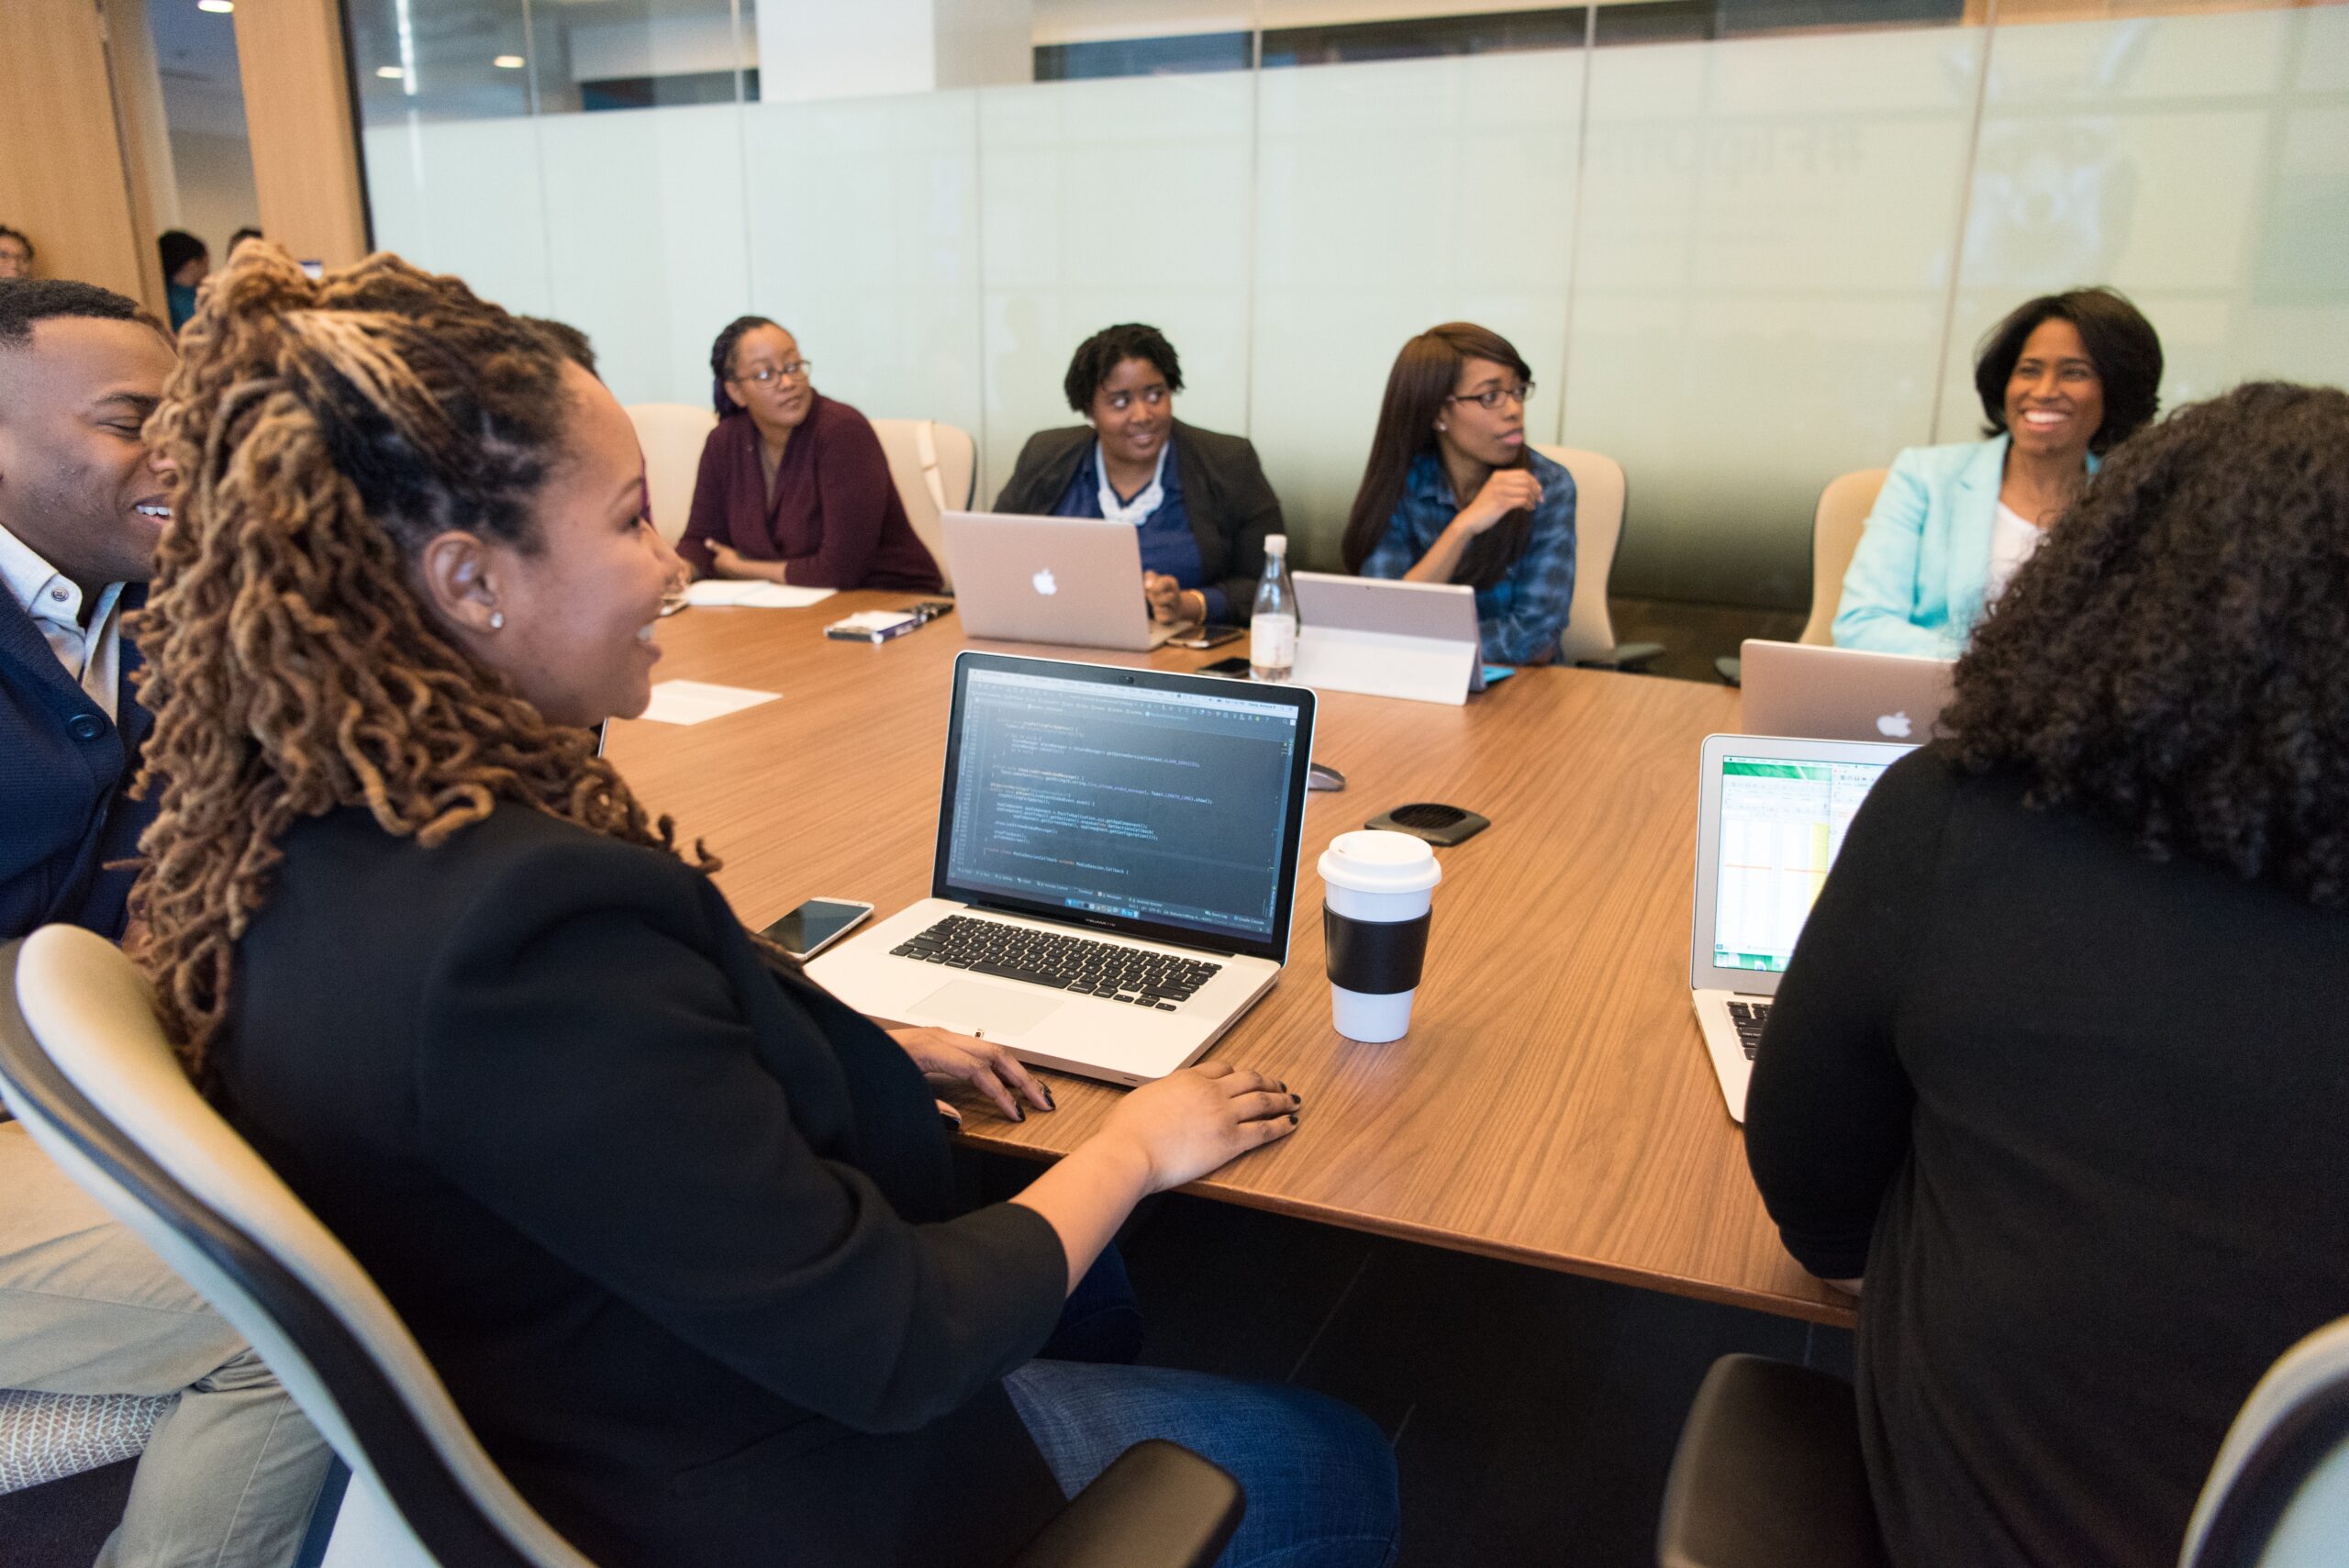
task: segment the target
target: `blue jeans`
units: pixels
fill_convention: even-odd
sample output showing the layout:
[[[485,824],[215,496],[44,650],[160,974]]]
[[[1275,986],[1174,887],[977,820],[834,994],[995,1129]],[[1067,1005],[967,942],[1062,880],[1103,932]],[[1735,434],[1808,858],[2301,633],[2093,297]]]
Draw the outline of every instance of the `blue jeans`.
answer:
[[[1294,1386],[1252,1384],[1178,1370],[1036,1360],[1007,1376],[1003,1385],[1065,1495],[1073,1496],[1130,1447],[1150,1438],[1164,1439],[1200,1454],[1236,1476],[1246,1492],[1246,1513],[1217,1568],[1386,1568],[1397,1550],[1400,1512],[1392,1448],[1372,1422],[1346,1405]]]

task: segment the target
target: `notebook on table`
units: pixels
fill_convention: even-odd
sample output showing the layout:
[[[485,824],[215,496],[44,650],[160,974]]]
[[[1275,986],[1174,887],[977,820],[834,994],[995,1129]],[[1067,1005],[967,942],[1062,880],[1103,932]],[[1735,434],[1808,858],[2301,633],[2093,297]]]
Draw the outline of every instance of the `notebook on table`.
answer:
[[[1130,1085],[1159,1078],[1197,1059],[1277,978],[1286,960],[1315,714],[1314,694],[1300,685],[1243,686],[1224,679],[966,651],[956,659],[931,895],[813,961],[808,974],[858,1010],[892,1024],[937,1026],[1001,1042],[1028,1062]]]
[[[1706,1045],[1732,1119],[1742,1122],[1753,1057],[1777,984],[1854,813],[1883,772],[1914,747],[1858,741],[1715,735],[1703,742],[1690,963],[1693,1000]]]

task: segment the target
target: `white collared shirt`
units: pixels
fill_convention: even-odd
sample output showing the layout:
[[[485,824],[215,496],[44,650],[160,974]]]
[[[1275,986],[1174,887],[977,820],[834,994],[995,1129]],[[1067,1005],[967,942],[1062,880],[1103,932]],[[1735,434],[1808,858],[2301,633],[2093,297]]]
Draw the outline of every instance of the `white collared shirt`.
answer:
[[[5,581],[8,593],[30,616],[68,673],[111,720],[116,719],[120,666],[120,618],[118,605],[124,584],[111,584],[103,589],[86,629],[82,624],[83,591],[6,528],[0,527],[0,581]]]

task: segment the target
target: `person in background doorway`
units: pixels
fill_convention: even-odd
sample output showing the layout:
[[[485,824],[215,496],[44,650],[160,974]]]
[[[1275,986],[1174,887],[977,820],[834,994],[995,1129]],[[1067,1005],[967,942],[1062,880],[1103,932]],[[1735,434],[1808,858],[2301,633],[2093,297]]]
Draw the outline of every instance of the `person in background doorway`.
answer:
[[[1346,570],[1360,575],[1473,586],[1486,661],[1512,665],[1544,664],[1555,660],[1572,606],[1575,572],[1575,487],[1565,468],[1531,449],[1525,439],[1525,407],[1534,390],[1530,367],[1506,338],[1471,322],[1440,324],[1406,342],[1390,372],[1371,450],[1341,544]]]
[[[262,232],[258,227],[246,226],[239,228],[229,237],[224,255],[229,259],[233,259],[240,246],[246,241],[264,238]]]
[[[1120,519],[1139,529],[1145,598],[1159,622],[1243,624],[1251,617],[1267,535],[1284,531],[1280,507],[1249,439],[1184,424],[1174,417],[1174,395],[1184,388],[1179,361],[1171,343],[1153,327],[1130,323],[1105,328],[1078,346],[1063,380],[1064,396],[1085,424],[1040,432],[1029,439],[993,509],[998,513]]]
[[[0,282],[28,280],[33,276],[35,249],[29,238],[20,231],[0,224]]]
[[[2110,289],[2090,288],[2028,300],[1991,330],[1977,353],[1975,378],[1988,440],[1907,450],[1897,456],[1845,576],[1832,632],[1837,646],[1945,658],[1961,654],[1973,628],[2055,520],[2078,497],[2104,453],[2145,425],[2156,411],[2164,355],[2155,330],[2125,297]]]
[[[720,420],[705,443],[687,522],[675,551],[700,576],[761,579],[803,586],[844,589],[869,587],[935,593],[943,587],[936,564],[911,527],[877,434],[860,410],[816,392],[811,367],[794,335],[768,318],[748,315],[730,323],[712,344],[713,401]]]
[[[175,334],[195,312],[197,288],[209,274],[209,251],[202,240],[184,230],[172,229],[160,236],[158,244],[161,265],[166,280],[171,328]]]

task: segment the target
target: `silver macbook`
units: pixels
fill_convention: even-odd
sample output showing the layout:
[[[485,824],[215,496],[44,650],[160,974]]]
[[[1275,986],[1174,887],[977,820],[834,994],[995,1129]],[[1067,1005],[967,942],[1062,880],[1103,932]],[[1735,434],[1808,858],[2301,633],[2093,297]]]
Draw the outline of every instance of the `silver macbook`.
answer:
[[[1914,747],[1854,741],[1714,735],[1703,742],[1690,963],[1693,1000],[1708,1051],[1732,1118],[1742,1123],[1753,1056],[1781,974],[1855,811],[1884,770]]]
[[[1952,695],[1953,660],[1749,639],[1741,645],[1742,726],[1748,734],[1920,743],[1930,739]]]
[[[1225,679],[966,651],[956,662],[931,895],[810,962],[810,975],[856,1009],[892,1024],[937,1026],[1000,1041],[1028,1062],[1130,1085],[1159,1078],[1195,1061],[1277,979],[1287,954],[1315,714],[1314,695],[1301,685],[1242,686]]]
[[[1181,628],[1152,620],[1141,591],[1142,574],[1138,530],[1130,524],[1103,519],[948,511],[941,514],[945,550],[955,590],[957,611],[966,635],[976,638],[1137,651],[1157,648]]]

